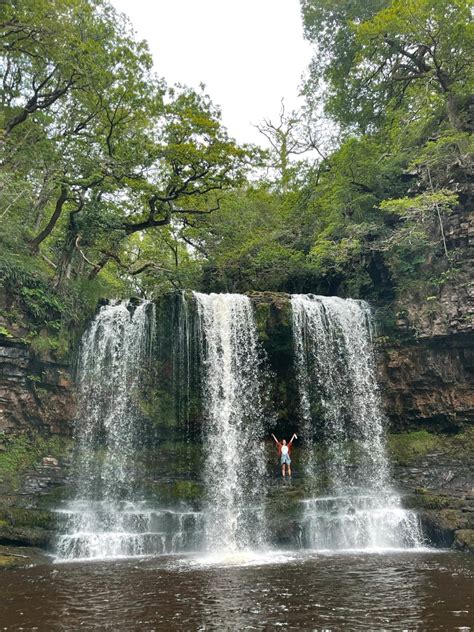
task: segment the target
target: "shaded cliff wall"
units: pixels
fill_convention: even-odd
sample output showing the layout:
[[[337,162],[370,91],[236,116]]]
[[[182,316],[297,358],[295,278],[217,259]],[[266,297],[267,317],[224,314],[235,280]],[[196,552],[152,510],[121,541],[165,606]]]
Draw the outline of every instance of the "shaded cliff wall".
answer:
[[[426,340],[413,345],[383,350],[380,357],[380,377],[384,396],[386,412],[392,428],[398,431],[409,429],[427,429],[452,432],[474,422],[474,393],[473,382],[474,360],[474,348],[472,336],[461,339],[447,337],[444,341]]]
[[[35,351],[28,340],[29,331],[25,323],[19,324],[6,295],[0,292],[0,433],[5,435],[31,431],[49,434],[54,433],[70,436],[72,427],[71,423],[75,411],[74,392],[69,363],[53,357],[49,351]]]
[[[394,479],[406,496],[406,502],[422,512],[426,531],[435,542],[466,548],[473,529],[472,442],[469,426],[472,422],[472,329],[468,318],[459,318],[458,311],[465,309],[468,285],[444,284],[436,307],[420,303],[417,309],[399,309],[396,318],[397,337],[384,329],[384,321],[380,317],[378,339],[380,378],[392,435],[389,442],[394,468]],[[37,355],[24,340],[25,332],[12,330],[10,323],[7,335],[0,336],[0,471],[3,454],[7,469],[0,472],[0,542],[46,544],[54,527],[54,517],[44,510],[54,505],[63,491],[68,469],[74,407],[74,390],[68,366],[47,354]],[[202,497],[201,405],[195,308],[189,299],[187,326],[181,310],[182,296],[174,293],[156,301],[157,346],[142,404],[144,414],[148,421],[148,431],[140,458],[147,493],[157,501],[165,503],[187,502],[199,508]],[[267,373],[267,409],[266,430],[286,436],[299,429],[299,399],[294,367],[290,296],[286,293],[250,293],[254,305],[258,330],[265,356],[262,367]],[[15,443],[12,438],[24,432],[32,437],[29,444]],[[278,474],[278,468],[272,465],[273,446],[268,442],[269,473]],[[300,457],[295,451],[295,472],[297,476]],[[66,439],[59,443],[48,439],[55,435]],[[295,498],[304,493],[294,489]],[[183,349],[185,339],[190,348]]]
[[[10,545],[47,546],[54,532],[55,518],[49,509],[63,492],[69,468],[72,428],[75,409],[74,387],[68,363],[53,357],[49,351],[35,351],[29,341],[30,331],[25,321],[8,301],[8,297],[0,292],[0,545]]]
[[[54,433],[71,435],[71,423],[74,412],[74,400],[72,384],[68,365],[51,361],[43,361],[33,355],[28,345],[0,337],[0,433],[12,433],[35,430],[39,432]]]
[[[424,337],[406,331],[406,319],[400,318],[397,335],[384,328],[384,311],[375,309],[378,331],[377,346],[381,387],[388,419],[388,446],[394,483],[400,490],[408,507],[417,509],[421,514],[425,532],[432,543],[471,550],[474,535],[473,444],[470,346],[471,332],[465,319],[460,320],[462,332],[454,322],[440,335],[426,327]],[[176,295],[162,298],[157,305],[157,325],[160,341],[154,366],[153,393],[148,395],[148,406],[160,440],[156,443],[162,472],[150,487],[157,498],[169,500],[181,499],[199,506],[202,490],[199,479],[201,463],[200,402],[200,384],[198,371],[198,352],[192,299],[187,296],[188,330],[183,330],[183,318],[179,316],[182,296]],[[265,353],[262,369],[267,373],[265,397],[267,401],[266,429],[285,437],[300,429],[298,386],[295,373],[290,295],[284,293],[254,292],[249,294],[253,302],[260,340]],[[304,446],[300,440],[294,459],[295,480],[290,499],[285,496],[284,509],[278,505],[281,489],[272,490],[270,515],[275,505],[281,508],[271,522],[278,541],[292,544],[292,521],[297,520],[298,501],[305,495],[304,482],[298,476]],[[272,445],[268,440],[268,473],[278,476],[278,469],[274,464]],[[288,517],[282,529],[281,512]],[[189,361],[193,374],[186,375]],[[185,340],[189,346],[183,354]]]
[[[386,411],[393,428],[400,430],[408,428],[430,428],[445,431],[455,431],[464,425],[474,423],[474,280],[473,276],[474,212],[461,209],[446,219],[445,230],[450,263],[443,274],[439,275],[439,288],[428,296],[425,287],[402,296],[387,308],[393,313],[394,329],[387,334],[382,322],[379,331],[382,341],[380,359],[380,377],[385,396]]]
[[[473,286],[445,284],[436,303],[420,304],[417,311],[413,306],[409,315],[397,305],[392,306],[398,313],[395,330],[385,330],[383,317],[386,312],[375,308],[374,312],[377,328],[376,344],[380,383],[387,417],[390,423],[390,431],[424,430],[453,433],[465,428],[474,422],[474,395],[473,382],[474,360],[474,330],[471,322],[472,296],[468,292]],[[157,303],[157,326],[159,345],[154,371],[155,392],[149,404],[167,431],[176,433],[179,426],[194,438],[199,438],[201,413],[200,404],[200,383],[193,300],[188,296],[187,330],[183,332],[183,319],[180,313],[180,295],[166,296]],[[299,429],[299,397],[295,370],[290,296],[284,293],[254,292],[249,294],[254,306],[260,340],[266,356],[262,368],[267,372],[266,393],[269,423],[283,434]],[[189,349],[183,349],[186,338]]]
[[[426,292],[426,288],[400,297],[389,306],[394,317],[395,331],[386,332],[381,322],[379,366],[386,411],[391,427],[398,434],[390,436],[394,479],[407,494],[405,502],[420,512],[425,534],[439,545],[474,551],[474,282],[473,277],[474,213],[465,207],[445,219],[445,233],[450,260],[444,272],[438,276],[440,283],[437,291]]]

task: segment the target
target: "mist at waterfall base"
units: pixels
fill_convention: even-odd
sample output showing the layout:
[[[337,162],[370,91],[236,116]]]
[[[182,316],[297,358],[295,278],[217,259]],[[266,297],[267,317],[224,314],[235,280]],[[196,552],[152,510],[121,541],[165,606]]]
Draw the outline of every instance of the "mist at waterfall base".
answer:
[[[124,558],[199,551],[198,563],[237,564],[280,563],[292,558],[271,544],[267,527],[268,487],[279,483],[269,478],[264,446],[271,422],[264,404],[265,380],[272,379],[259,340],[252,301],[246,296],[235,294],[194,294],[178,296],[176,327],[172,341],[157,340],[155,307],[150,301],[137,305],[119,302],[103,306],[82,339],[78,364],[78,412],[75,423],[76,450],[74,455],[73,498],[57,509],[61,524],[55,550],[57,561]],[[302,470],[307,493],[300,505],[298,545],[311,551],[419,549],[423,541],[415,513],[402,509],[400,496],[392,489],[384,441],[384,424],[375,376],[370,309],[363,301],[295,294],[291,299],[295,363],[300,399],[300,432],[304,445]],[[174,372],[182,375],[178,382],[180,415],[187,423],[192,377],[198,370],[201,407],[202,471],[204,498],[199,507],[164,501],[143,488],[143,472],[139,471],[138,459],[148,427],[142,397],[144,390],[154,386],[149,379],[156,345],[172,345]],[[160,460],[160,446],[158,442],[155,459]]]

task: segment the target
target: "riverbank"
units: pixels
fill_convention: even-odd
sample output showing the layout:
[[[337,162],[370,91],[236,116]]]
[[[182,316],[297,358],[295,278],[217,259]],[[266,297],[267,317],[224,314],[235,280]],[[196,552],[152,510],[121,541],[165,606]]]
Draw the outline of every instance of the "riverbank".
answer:
[[[10,546],[0,545],[0,570],[5,570],[15,568],[28,568],[34,566],[47,564],[51,563],[52,559],[43,549],[27,546],[23,547],[17,546]]]

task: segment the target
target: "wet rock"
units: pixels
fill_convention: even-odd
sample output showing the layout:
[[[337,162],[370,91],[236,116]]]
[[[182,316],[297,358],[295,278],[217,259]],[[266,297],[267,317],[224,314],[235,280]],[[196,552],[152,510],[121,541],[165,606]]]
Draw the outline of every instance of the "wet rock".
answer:
[[[453,544],[456,549],[474,553],[474,529],[461,529],[456,531],[455,530],[454,544]]]
[[[51,558],[45,554],[45,552],[40,549],[31,547],[24,547],[0,545],[0,570],[5,570],[10,568],[27,567],[34,565],[51,563]]]
[[[453,431],[464,425],[474,422],[474,397],[473,380],[474,358],[474,283],[472,279],[472,263],[468,249],[474,233],[474,215],[473,210],[461,207],[446,219],[446,235],[449,248],[466,248],[465,252],[458,252],[455,271],[450,271],[443,276],[442,283],[427,297],[427,288],[421,288],[398,298],[390,307],[389,311],[397,315],[394,332],[384,331],[384,322],[380,323],[380,336],[386,336],[379,358],[380,378],[388,416],[394,429],[419,428]],[[381,320],[384,312],[385,306],[380,312]]]
[[[456,344],[449,337],[442,343],[434,341],[421,342],[415,345],[402,346],[385,350],[379,359],[380,377],[387,415],[394,430],[422,428],[438,431],[455,431],[466,424],[474,422],[474,399],[473,378],[467,351],[474,349],[474,337],[471,332]]]
[[[70,435],[75,404],[73,387],[67,362],[61,362],[49,356],[39,357],[26,341],[35,328],[33,322],[28,329],[28,321],[26,315],[17,318],[11,315],[15,313],[8,294],[0,288],[0,331],[8,333],[0,333],[0,432],[13,434],[33,429],[44,433],[49,432]]]
[[[447,547],[456,546],[456,534],[459,531],[470,530],[474,529],[474,516],[457,509],[443,509],[439,511],[430,510],[421,512],[420,517],[424,533],[435,546]]]
[[[55,458],[51,456],[47,456],[42,459],[42,465],[46,467],[50,467],[59,468],[59,461]]]
[[[281,546],[295,548],[302,548],[304,536],[304,529],[301,523],[295,520],[291,520],[287,522],[283,522],[273,529],[271,534],[273,543],[277,546]]]
[[[52,539],[52,531],[37,527],[22,527],[0,526],[0,544],[4,544],[22,546],[29,546],[47,548]]]
[[[13,433],[33,429],[40,431],[70,435],[72,430],[71,424],[75,408],[74,392],[67,365],[49,361],[42,361],[35,357],[28,345],[0,337],[0,432]]]

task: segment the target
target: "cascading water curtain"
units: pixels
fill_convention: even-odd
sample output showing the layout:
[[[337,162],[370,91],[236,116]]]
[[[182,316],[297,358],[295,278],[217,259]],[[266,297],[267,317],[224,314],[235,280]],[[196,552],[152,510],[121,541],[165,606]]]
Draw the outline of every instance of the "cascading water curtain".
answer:
[[[153,304],[147,302],[132,308],[125,302],[103,306],[82,340],[78,365],[78,413],[75,423],[76,451],[75,462],[77,493],[78,497],[112,500],[128,499],[135,494],[135,453],[140,433],[140,411],[138,402],[144,371],[148,369],[154,333],[154,323]]]
[[[205,467],[204,476],[207,495],[206,522],[206,546],[211,551],[236,551],[264,546],[266,535],[264,503],[265,499],[265,458],[263,446],[264,414],[261,400],[260,353],[252,305],[248,297],[235,294],[207,294],[193,293],[198,307],[199,334],[201,345],[201,360],[203,369],[204,437]]]
[[[192,329],[192,316],[190,313],[190,307],[185,292],[181,292],[175,296],[172,305],[172,322],[174,326],[173,336],[171,341],[172,349],[172,362],[173,386],[177,421],[184,426],[184,431],[186,435],[189,431],[189,418],[191,394],[191,381],[193,369],[192,364],[193,360]]]
[[[103,306],[82,339],[77,371],[78,403],[74,434],[76,446],[73,465],[75,485],[75,497],[61,513],[66,517],[65,532],[58,538],[57,551],[59,558],[108,557],[140,553],[143,549],[143,537],[136,535],[140,530],[138,511],[133,509],[139,498],[136,471],[136,453],[140,438],[142,416],[140,410],[139,397],[143,382],[144,371],[148,370],[154,336],[154,305],[148,302],[135,306],[122,302]]]
[[[326,457],[325,461],[326,487],[335,492],[340,492],[350,487],[359,486],[382,490],[388,485],[388,462],[385,451],[384,423],[377,382],[375,376],[370,309],[367,303],[350,299],[304,295],[293,295],[292,306],[296,367],[300,391],[302,416],[304,420],[305,434],[309,437],[313,434],[318,421],[317,434],[323,441]],[[316,463],[310,459],[308,466],[308,475],[312,480],[322,472]]]
[[[372,323],[369,305],[363,301],[310,295],[292,295],[293,329],[297,378],[299,383],[303,434],[308,444],[306,470],[311,496],[305,503],[306,533],[308,544],[317,548],[361,548],[399,546],[420,546],[421,536],[416,515],[401,508],[400,497],[390,489],[389,467],[385,447],[384,421],[375,371],[375,362],[372,343]],[[327,495],[314,497],[322,492]]]

